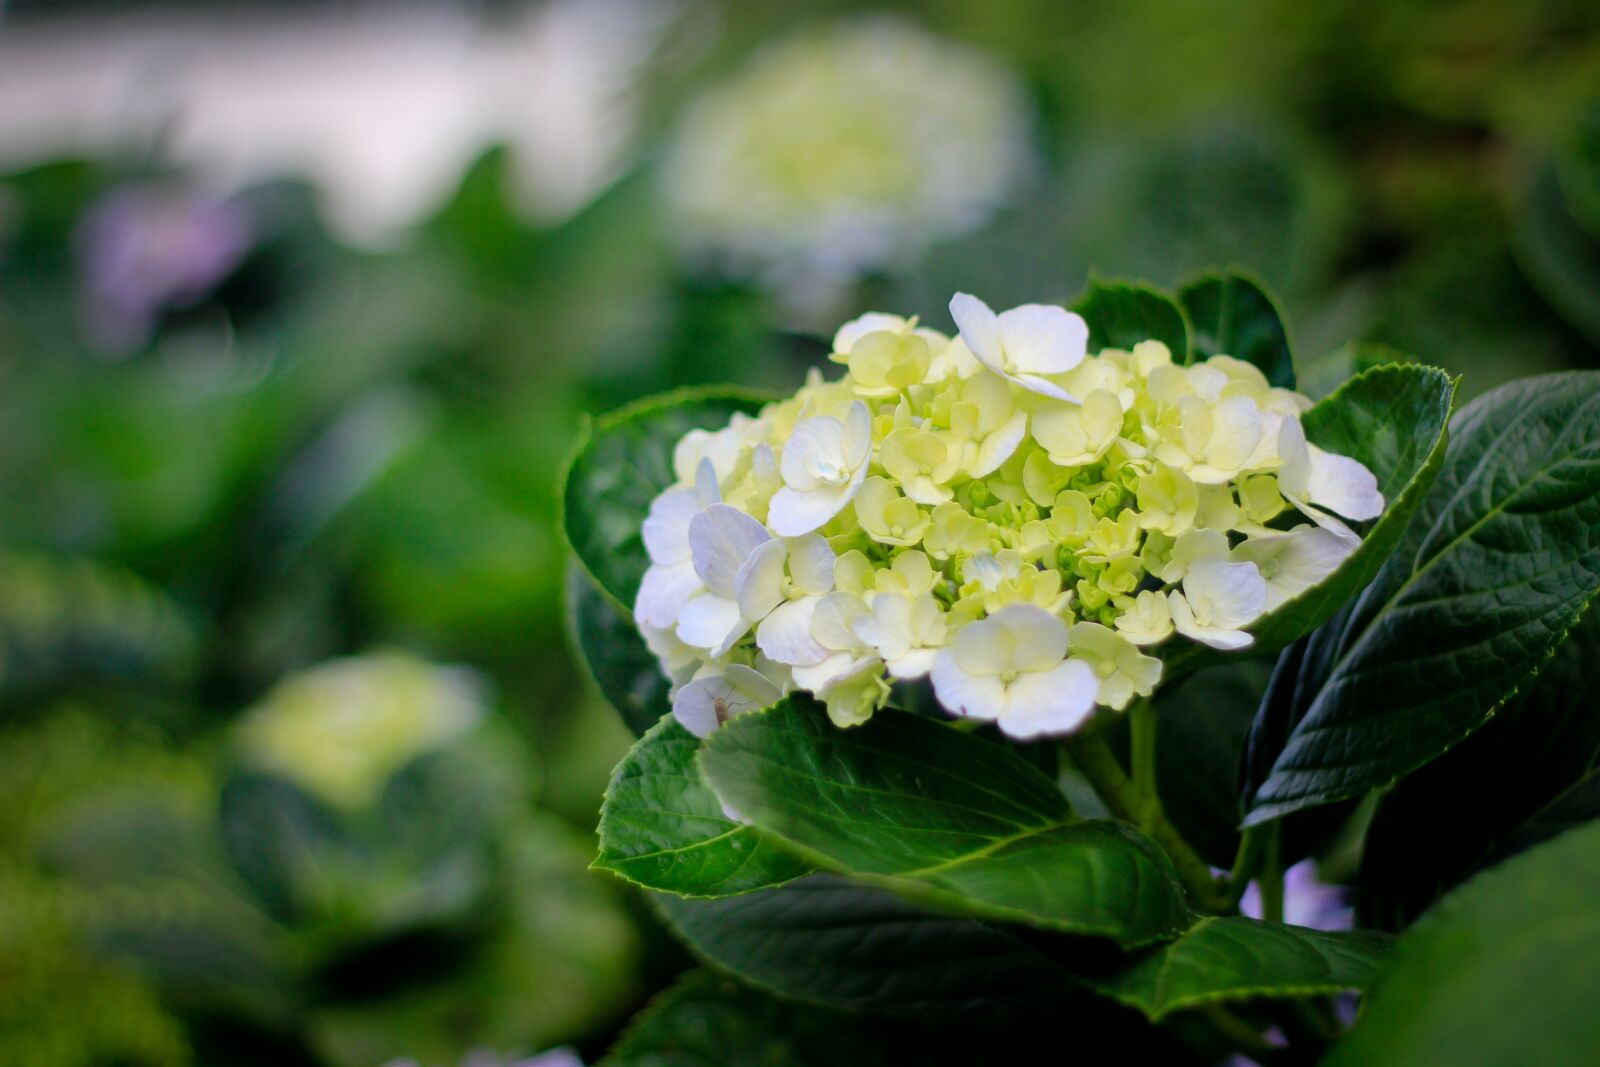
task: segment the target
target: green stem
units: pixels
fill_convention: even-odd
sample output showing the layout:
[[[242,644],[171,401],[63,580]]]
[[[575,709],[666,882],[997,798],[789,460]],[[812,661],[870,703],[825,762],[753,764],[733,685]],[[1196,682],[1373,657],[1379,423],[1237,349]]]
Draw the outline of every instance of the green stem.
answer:
[[[1256,876],[1266,852],[1266,843],[1271,831],[1270,826],[1257,825],[1245,830],[1241,836],[1238,850],[1230,870],[1230,879],[1226,897],[1229,911],[1236,909],[1251,880]]]
[[[1255,1028],[1221,1004],[1211,1004],[1201,1007],[1201,1013],[1220,1035],[1240,1051],[1261,1062],[1268,1062],[1276,1058],[1280,1050],[1268,1043]]]
[[[1073,759],[1113,814],[1137,825],[1165,849],[1184,884],[1197,903],[1211,911],[1224,911],[1226,902],[1205,862],[1165,817],[1151,782],[1151,795],[1148,799],[1129,777],[1107,743],[1101,730],[1091,729],[1068,740]]]
[[[1284,906],[1284,873],[1282,859],[1281,822],[1273,822],[1267,828],[1260,882],[1260,892],[1262,904],[1262,919],[1271,922],[1282,922]]]
[[[1164,817],[1157,784],[1156,759],[1157,716],[1155,706],[1147,699],[1139,699],[1130,709],[1131,774],[1133,783],[1142,800],[1151,821]]]

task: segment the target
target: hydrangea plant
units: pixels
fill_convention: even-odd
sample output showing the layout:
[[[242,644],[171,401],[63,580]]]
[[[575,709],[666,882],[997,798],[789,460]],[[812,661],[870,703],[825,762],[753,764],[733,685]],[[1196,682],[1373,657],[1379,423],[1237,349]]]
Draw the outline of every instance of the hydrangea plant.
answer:
[[[616,770],[601,813],[599,866],[650,891],[663,917],[709,967],[744,984],[697,977],[650,1009],[612,1056],[624,1064],[683,1047],[684,1020],[719,995],[722,1036],[779,1032],[793,1062],[846,1062],[908,1020],[938,1020],[926,1056],[971,1048],[999,1057],[1042,1019],[1072,1018],[1154,1062],[1211,1062],[1235,1052],[1267,1062],[1449,1063],[1443,1025],[1494,1026],[1468,1005],[1501,982],[1505,959],[1464,948],[1549,869],[1541,847],[1466,887],[1408,931],[1418,914],[1476,872],[1589,816],[1600,730],[1577,731],[1559,772],[1516,796],[1482,839],[1446,848],[1422,823],[1443,804],[1476,802],[1484,753],[1461,741],[1493,719],[1502,746],[1572,729],[1569,662],[1591,648],[1581,617],[1600,579],[1600,374],[1525,379],[1480,398],[1451,419],[1455,381],[1420,363],[1372,363],[1316,402],[1296,392],[1291,337],[1276,302],[1253,277],[1225,270],[1165,292],[1140,284],[1096,280],[1074,303],[993,310],[973,295],[954,296],[949,335],[900,315],[867,314],[838,329],[830,358],[843,373],[814,372],[791,398],[702,389],[647,401],[594,422],[567,471],[565,527],[579,563],[569,585],[575,638],[601,687],[641,738]],[[1284,923],[1285,870],[1320,854],[1327,875],[1354,886],[1361,929],[1328,930]],[[1521,1010],[1591,1027],[1571,999],[1546,998]],[[1372,991],[1349,1036],[1333,996]],[[1573,948],[1550,936],[1532,943],[1557,968]],[[1552,908],[1576,916],[1581,894],[1554,895]]]

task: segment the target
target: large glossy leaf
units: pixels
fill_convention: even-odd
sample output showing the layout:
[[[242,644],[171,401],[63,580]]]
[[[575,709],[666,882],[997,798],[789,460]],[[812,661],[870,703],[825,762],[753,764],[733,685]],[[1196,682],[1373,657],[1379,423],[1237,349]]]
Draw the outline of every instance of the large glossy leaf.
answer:
[[[1406,778],[1383,798],[1366,833],[1359,900],[1364,923],[1395,930],[1408,924],[1440,896],[1487,863],[1569,828],[1573,821],[1593,818],[1600,747],[1600,674],[1593,669],[1600,658],[1600,614],[1590,610],[1539,675],[1484,727],[1456,748]]]
[[[1108,347],[1127,351],[1144,340],[1156,340],[1166,344],[1176,362],[1187,363],[1193,349],[1186,312],[1171,296],[1160,290],[1142,283],[1093,279],[1070,308],[1084,318],[1089,330],[1088,350],[1095,353]]]
[[[1362,595],[1310,640],[1293,681],[1291,731],[1254,798],[1247,825],[1384,786],[1433,759],[1477,729],[1551,655],[1600,585],[1600,373],[1570,373],[1516,381],[1477,400],[1459,416],[1439,475],[1390,560]]]
[[[600,855],[594,864],[644,887],[689,896],[726,896],[780,884],[810,872],[809,864],[782,849],[757,829],[729,820],[715,794],[702,780],[694,759],[701,741],[669,715],[646,733],[617,766],[605,795],[599,825]]]
[[[1191,320],[1193,332],[1193,357],[1197,362],[1222,353],[1252,363],[1264,373],[1272,385],[1292,389],[1295,384],[1295,369],[1286,319],[1276,301],[1261,281],[1238,269],[1204,274],[1185,283],[1179,291],[1179,300]]]
[[[1484,873],[1443,900],[1399,940],[1392,962],[1371,992],[1360,1021],[1324,1062],[1329,1067],[1516,1067],[1535,1064],[1586,1064],[1600,1061],[1600,973],[1594,962],[1600,955],[1600,825],[1590,825],[1564,835]]]
[[[1003,930],[972,919],[932,912],[893,894],[820,873],[770,890],[719,900],[688,899],[662,894],[650,898],[669,924],[700,958],[762,987],[793,998],[855,1010],[934,1018],[1041,1010],[1084,993],[1080,984],[1039,952]]]
[[[1202,919],[1180,939],[1147,951],[1135,964],[1093,984],[1103,993],[1138,1009],[1157,1021],[1171,1012],[1217,1002],[1307,995],[1367,988],[1393,940],[1385,934],[1363,931],[1330,932],[1234,916]]]
[[[740,716],[713,734],[699,756],[705,777],[725,804],[824,867],[870,880],[911,896],[981,916],[1113,939],[1126,948],[1173,936],[1187,923],[1183,894],[1160,848],[1125,823],[1105,820],[1077,821],[1056,785],[1004,747],[927,719],[886,708],[863,727],[845,731],[832,726],[819,704],[794,695],[769,710]]]
[[[1385,512],[1363,531],[1362,543],[1327,579],[1257,620],[1248,628],[1255,637],[1254,653],[1275,652],[1311,632],[1370,582],[1397,544],[1437,474],[1446,450],[1453,384],[1443,370],[1416,364],[1386,364],[1366,371],[1349,380],[1303,415],[1302,422],[1309,440],[1325,450],[1359,460],[1373,472],[1385,500]],[[1225,662],[1233,657],[1184,642],[1170,660],[1170,677],[1205,664]]]
[[[670,683],[644,641],[633,619],[597,588],[592,578],[575,562],[569,566],[566,588],[568,621],[571,638],[601,692],[615,708],[634,735],[639,737],[670,710]]]
[[[565,534],[577,556],[601,587],[621,604],[631,608],[648,561],[640,531],[652,499],[675,481],[672,463],[673,448],[686,432],[696,428],[719,429],[737,412],[754,413],[768,398],[744,391],[681,390],[635,404],[596,419],[584,432],[567,471],[563,492]]]

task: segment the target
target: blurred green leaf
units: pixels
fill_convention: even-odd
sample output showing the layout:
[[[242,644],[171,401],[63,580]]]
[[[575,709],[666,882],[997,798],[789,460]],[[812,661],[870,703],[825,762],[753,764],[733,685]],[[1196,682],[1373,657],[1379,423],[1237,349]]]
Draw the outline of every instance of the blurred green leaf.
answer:
[[[1482,874],[1439,903],[1399,940],[1392,962],[1373,989],[1358,1023],[1323,1062],[1330,1067],[1518,1067],[1528,1064],[1575,1064],[1592,1062],[1600,1048],[1600,1016],[1593,1010],[1600,986],[1593,960],[1600,954],[1600,824],[1574,830]]]

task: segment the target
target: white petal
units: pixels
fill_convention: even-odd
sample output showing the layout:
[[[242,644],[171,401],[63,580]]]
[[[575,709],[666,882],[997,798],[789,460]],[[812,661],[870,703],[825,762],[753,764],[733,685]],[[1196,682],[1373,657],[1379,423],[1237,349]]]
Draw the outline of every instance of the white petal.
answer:
[[[841,447],[844,460],[852,470],[864,464],[869,455],[872,441],[871,428],[871,414],[864,402],[857,400],[848,409],[844,423]]]
[[[830,652],[815,640],[812,634],[812,620],[819,598],[809,597],[781,604],[762,620],[756,631],[757,645],[764,654],[776,662],[791,666],[814,666],[827,658]]]
[[[726,668],[725,675],[737,695],[754,708],[765,708],[783,697],[781,687],[756,669],[739,664],[731,664]]]
[[[799,421],[785,445],[780,461],[780,469],[786,486],[802,490],[816,489],[820,484],[811,467],[813,460],[821,459],[836,463],[842,462],[844,454],[845,427],[839,420],[828,416],[819,416]]]
[[[1077,398],[1060,386],[1034,374],[1007,374],[1008,378],[1030,392],[1060,400],[1076,402]]]
[[[998,330],[1006,355],[1016,372],[1030,374],[1054,374],[1071,370],[1085,358],[1088,330],[1083,318],[1058,306],[1027,304],[1005,311],[998,316]]]
[[[875,648],[886,661],[905,655],[913,644],[911,620],[912,602],[910,596],[894,593],[880,593],[871,598],[871,612],[856,619],[853,626],[854,633],[862,642]]]
[[[1016,410],[1005,424],[986,436],[979,448],[969,472],[973,478],[982,478],[996,470],[1013,455],[1026,433],[1028,418],[1026,411]]]
[[[648,515],[642,525],[641,535],[652,563],[670,565],[689,559],[688,525],[700,508],[694,488],[679,486],[664,491],[651,502]]]
[[[708,592],[695,597],[686,604],[680,613],[676,631],[678,638],[686,644],[711,651],[713,656],[723,655],[748,630],[749,624],[740,613],[737,603],[730,599]]]
[[[950,302],[950,310],[962,340],[968,349],[981,363],[997,371],[1002,370],[998,318],[985,302],[971,295],[957,292]]]
[[[637,621],[657,628],[668,629],[674,626],[683,607],[702,588],[702,584],[691,563],[686,561],[669,566],[656,565],[648,568],[641,582],[634,606],[634,614]]]
[[[788,550],[785,541],[774,539],[757,546],[735,575],[734,586],[736,599],[743,617],[752,622],[759,622],[784,600],[783,583]]]
[[[1022,671],[1039,671],[1052,668],[1065,657],[1068,647],[1068,636],[1066,626],[1060,618],[1035,605],[1018,603],[1002,607],[985,621],[998,623],[1005,627],[1010,645],[1010,668]]]
[[[938,650],[931,648],[916,648],[901,656],[888,662],[889,671],[896,679],[907,680],[920,678],[930,673],[936,658]]]
[[[694,490],[698,507],[703,508],[721,500],[720,490],[714,465],[709,458],[703,458],[697,467]],[[763,445],[760,447],[767,448],[770,455],[770,446]]]
[[[771,535],[761,523],[731,505],[716,503],[700,511],[689,523],[689,541],[695,570],[707,587],[720,596],[733,600],[736,595],[734,583],[738,571],[757,547],[771,539]]]
[[[1305,497],[1309,486],[1311,471],[1309,447],[1298,419],[1285,418],[1280,425],[1278,447],[1281,464],[1278,476],[1280,491],[1286,496]]]
[[[936,697],[944,708],[953,714],[985,720],[992,720],[998,717],[1004,705],[1006,694],[1006,687],[997,676],[970,674],[959,665],[951,647],[938,651],[931,672],[931,678]]]
[[[864,664],[875,657],[859,657],[849,652],[836,652],[816,665],[795,667],[793,671],[794,680],[797,686],[815,693],[861,669]]]
[[[702,738],[708,737],[720,724],[717,712],[719,697],[723,690],[730,689],[720,676],[690,682],[679,689],[673,698],[672,711],[678,722],[696,736]]]
[[[788,544],[789,556],[789,572],[798,588],[806,594],[821,595],[831,590],[833,585],[836,555],[826,539],[817,534],[808,534],[790,540]]]
[[[1267,593],[1265,580],[1253,563],[1202,560],[1191,566],[1183,582],[1184,592],[1191,599],[1187,607],[1194,608],[1194,600],[1202,598],[1208,602],[1210,614],[1200,625],[1232,630],[1247,625],[1261,615],[1265,609]]]
[[[773,531],[784,537],[793,537],[811,533],[826,524],[850,502],[860,482],[855,482],[848,485],[835,487],[823,487],[803,492],[786,486],[775,493],[769,505],[768,520]]]
[[[1266,577],[1268,592],[1265,610],[1274,610],[1287,600],[1316,585],[1333,573],[1358,545],[1359,541],[1319,527],[1306,526],[1289,533],[1249,539],[1233,549],[1229,558],[1255,563]]]
[[[1169,595],[1169,607],[1175,629],[1187,638],[1223,651],[1239,650],[1253,643],[1253,636],[1242,631],[1201,625],[1197,622],[1188,603],[1183,594],[1174,592]]]
[[[1255,451],[1262,438],[1263,422],[1261,414],[1254,401],[1247,396],[1226,397],[1212,408],[1213,430],[1205,449],[1204,460],[1211,466],[1232,472],[1242,469]]]
[[[824,646],[835,651],[854,651],[858,646],[859,642],[854,629],[855,622],[869,611],[862,598],[852,593],[837,591],[822,597],[813,616],[812,634]]]
[[[1308,493],[1311,502],[1328,508],[1348,519],[1357,521],[1375,518],[1383,512],[1384,496],[1379,492],[1374,474],[1356,459],[1326,452],[1310,445],[1310,473]]]
[[[1008,687],[1004,706],[999,718],[1000,729],[1011,737],[1022,739],[1069,732],[1081,724],[1091,714],[1099,687],[1098,677],[1092,667],[1083,661],[1070,658],[1048,672],[1023,674]]]

